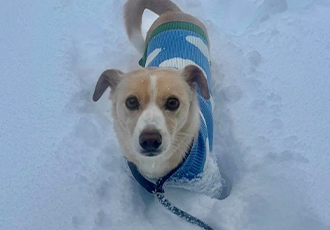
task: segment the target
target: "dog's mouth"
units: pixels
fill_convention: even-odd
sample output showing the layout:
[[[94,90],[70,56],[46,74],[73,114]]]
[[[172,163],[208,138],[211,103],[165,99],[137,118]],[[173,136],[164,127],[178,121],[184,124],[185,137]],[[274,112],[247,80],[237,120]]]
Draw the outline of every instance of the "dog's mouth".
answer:
[[[139,153],[141,153],[141,155],[149,157],[157,156],[161,154],[163,152],[159,150],[155,151],[156,150],[143,150]]]

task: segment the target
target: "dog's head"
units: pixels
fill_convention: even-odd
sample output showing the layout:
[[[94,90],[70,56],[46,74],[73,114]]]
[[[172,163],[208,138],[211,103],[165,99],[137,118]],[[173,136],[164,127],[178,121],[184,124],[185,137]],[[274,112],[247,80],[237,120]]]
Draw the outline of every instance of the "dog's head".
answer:
[[[125,74],[118,70],[107,70],[103,72],[98,81],[93,96],[93,100],[97,101],[108,87],[111,87],[112,114],[115,122],[114,125],[119,141],[126,158],[136,164],[140,171],[147,176],[153,178],[161,177],[177,166],[182,160],[193,139],[198,132],[199,124],[199,113],[195,90],[195,86],[198,85],[201,95],[208,100],[210,96],[206,78],[201,70],[197,66],[190,65],[181,70],[155,68],[143,69],[138,70]]]

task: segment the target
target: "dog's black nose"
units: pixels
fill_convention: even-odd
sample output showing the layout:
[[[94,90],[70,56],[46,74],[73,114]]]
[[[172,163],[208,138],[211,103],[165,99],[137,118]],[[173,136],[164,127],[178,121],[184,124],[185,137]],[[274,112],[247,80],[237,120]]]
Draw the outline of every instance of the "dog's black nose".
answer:
[[[152,129],[146,129],[140,134],[139,139],[140,146],[146,151],[155,151],[158,149],[162,142],[162,137],[158,130]]]

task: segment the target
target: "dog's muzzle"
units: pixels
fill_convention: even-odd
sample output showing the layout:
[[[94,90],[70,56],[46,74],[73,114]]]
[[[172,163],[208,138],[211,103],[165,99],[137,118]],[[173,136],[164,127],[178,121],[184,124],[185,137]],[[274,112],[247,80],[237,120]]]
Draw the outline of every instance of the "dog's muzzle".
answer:
[[[159,147],[161,146],[162,142],[162,137],[159,131],[155,129],[146,129],[142,131],[139,137],[139,142],[140,146],[142,149],[141,153],[146,156],[155,156],[159,154],[161,152]]]

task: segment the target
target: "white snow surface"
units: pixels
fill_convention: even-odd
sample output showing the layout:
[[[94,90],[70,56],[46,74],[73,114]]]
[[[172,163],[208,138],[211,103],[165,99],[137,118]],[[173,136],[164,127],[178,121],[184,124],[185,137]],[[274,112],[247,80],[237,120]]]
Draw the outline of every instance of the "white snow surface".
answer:
[[[110,104],[106,95],[97,103],[92,102],[92,95],[95,84],[102,71],[108,68],[116,68],[126,72],[138,68],[139,55],[129,43],[124,31],[122,15],[123,1],[99,0],[95,1],[62,0],[32,1],[1,1],[0,13],[0,230],[7,230],[128,229],[198,229],[168,212],[129,175],[113,129],[113,121],[110,115]],[[330,1],[324,0],[175,0],[181,9],[196,16],[205,23],[210,35],[214,101],[215,143],[214,149],[220,170],[232,185],[231,194],[224,200],[213,199],[207,196],[178,189],[166,189],[167,196],[174,204],[207,222],[215,229],[278,230],[330,229],[330,151]],[[144,32],[156,17],[148,12],[144,17]]]

